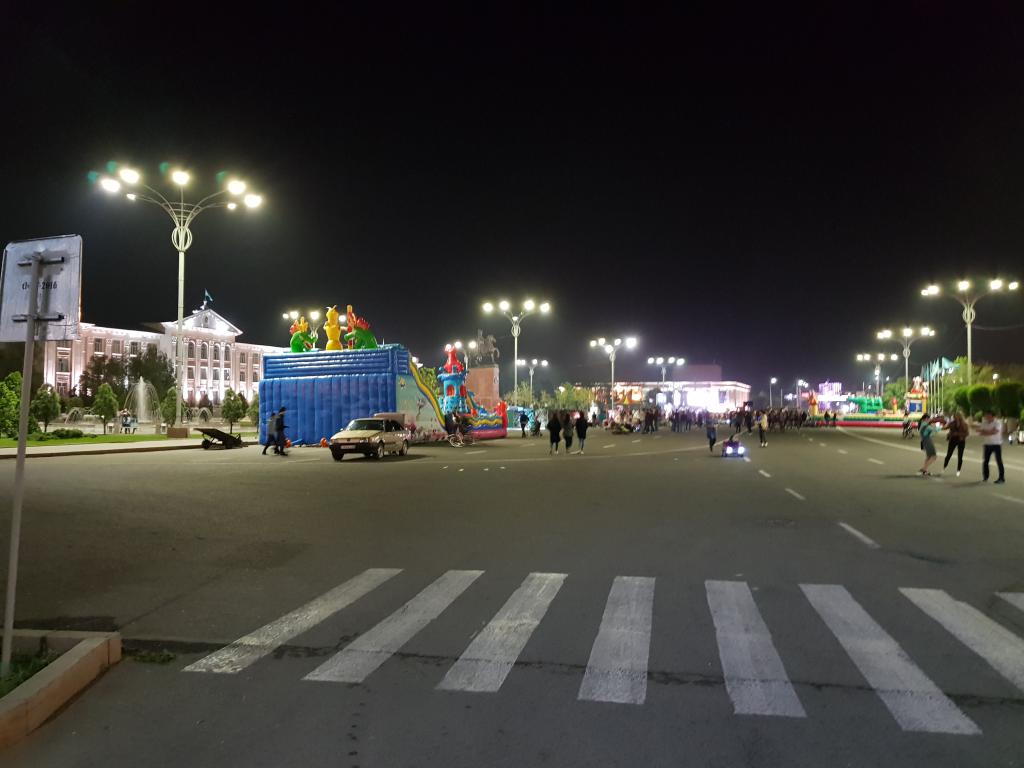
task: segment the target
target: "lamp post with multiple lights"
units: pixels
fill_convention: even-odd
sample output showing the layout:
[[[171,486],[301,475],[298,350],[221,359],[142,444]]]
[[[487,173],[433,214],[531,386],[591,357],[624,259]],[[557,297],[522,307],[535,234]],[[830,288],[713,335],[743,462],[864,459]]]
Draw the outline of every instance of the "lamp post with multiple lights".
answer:
[[[517,359],[516,365],[528,367],[529,375],[531,403],[533,399],[533,382],[535,369],[538,367],[547,367],[549,362],[545,359],[541,360],[534,358],[528,361],[524,359]]]
[[[862,353],[856,356],[857,362],[868,363],[875,363],[873,372],[876,380],[876,395],[881,397],[881,364],[887,361],[894,362],[898,361],[899,357],[897,354],[875,353],[876,354]]]
[[[666,380],[668,365],[674,365],[678,367],[685,365],[685,359],[681,357],[670,356],[666,358],[661,356],[647,358],[647,363],[650,365],[660,366],[662,376],[661,380],[664,384]]]
[[[801,389],[810,386],[809,383],[801,378],[796,379],[795,404],[798,409],[801,407],[800,402],[800,397]]]
[[[610,362],[611,372],[611,380],[609,390],[609,411],[614,405],[615,367],[615,363],[617,351],[623,345],[628,349],[633,350],[637,345],[637,339],[631,336],[624,339],[615,337],[610,343],[605,337],[590,340],[589,344],[591,348],[599,348],[607,355]]]
[[[915,342],[925,338],[929,338],[935,336],[935,331],[927,326],[922,326],[917,333],[913,327],[904,327],[897,338],[891,329],[884,329],[876,334],[877,339],[884,341],[895,341],[901,344],[905,365],[905,391],[910,392],[909,379],[909,362],[911,346]]]
[[[769,394],[769,405],[771,409],[773,407],[772,394],[774,385],[779,381],[775,376],[770,379]],[[780,393],[780,401],[781,399],[781,391]]]
[[[237,199],[241,199],[245,207],[252,209],[260,207],[264,201],[261,195],[248,192],[246,183],[238,179],[229,179],[223,188],[204,197],[194,204],[185,201],[185,187],[191,182],[191,174],[181,169],[171,171],[170,180],[178,189],[178,194],[171,194],[170,199],[158,190],[143,182],[140,172],[127,166],[115,167],[118,175],[102,177],[99,181],[100,188],[109,194],[118,194],[127,189],[124,193],[128,201],[149,203],[162,209],[172,220],[171,242],[178,254],[178,292],[176,354],[176,382],[178,390],[175,413],[175,424],[181,424],[181,403],[184,396],[185,349],[183,333],[185,255],[192,243],[193,238],[190,226],[197,216],[205,210],[216,208],[235,210],[238,206]]]
[[[518,361],[518,340],[521,330],[521,323],[526,317],[539,311],[542,315],[550,312],[551,306],[546,300],[538,305],[533,299],[527,299],[523,302],[519,311],[513,313],[511,304],[508,300],[502,299],[497,303],[497,308],[511,323],[511,330],[514,341],[514,361]],[[518,365],[514,364],[513,369],[514,384],[513,389],[514,405],[518,405],[517,385]],[[494,313],[496,307],[492,302],[486,301],[481,307],[486,314]]]
[[[989,281],[987,290],[982,293],[974,293],[972,282],[966,279],[958,281],[956,293],[945,294],[959,303],[963,308],[962,317],[966,326],[967,338],[967,386],[972,385],[973,369],[972,340],[972,327],[976,317],[975,305],[981,299],[987,296],[1004,290],[1015,291],[1019,289],[1019,282],[1015,280],[1007,282],[997,278]],[[933,284],[921,290],[921,295],[927,297],[942,295],[942,291],[939,285]]]

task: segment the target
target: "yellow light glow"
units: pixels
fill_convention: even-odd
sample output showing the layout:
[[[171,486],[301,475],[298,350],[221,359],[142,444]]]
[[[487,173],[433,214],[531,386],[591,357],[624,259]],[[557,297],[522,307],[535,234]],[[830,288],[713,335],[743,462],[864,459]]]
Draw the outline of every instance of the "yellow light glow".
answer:
[[[902,329],[902,334],[903,336],[908,338],[912,336],[914,332],[912,328],[906,327]]]
[[[118,173],[122,181],[128,184],[136,184],[140,179],[140,175],[138,171],[130,168],[121,168]]]
[[[551,307],[550,302],[543,302],[539,308],[541,312],[546,314],[550,311]]]
[[[100,185],[103,190],[109,193],[115,193],[121,190],[121,186],[120,182],[112,178],[106,177],[100,180]]]
[[[634,337],[627,337],[625,341],[627,348],[631,349],[637,347],[637,339]]]
[[[233,202],[229,202],[226,207],[230,210],[236,210],[237,208],[237,203]]]
[[[262,196],[260,195],[250,193],[244,196],[244,202],[247,207],[251,209],[257,208],[262,204],[263,200]]]
[[[1019,287],[1019,282],[1017,281],[1011,281],[1008,285],[1008,289],[1011,290],[1017,290]]]
[[[290,318],[294,320],[299,318],[298,317],[299,315],[298,311],[293,310],[288,313]]]
[[[227,188],[228,192],[233,195],[240,195],[244,193],[246,189],[246,183],[240,180],[235,179],[228,182]]]
[[[319,320],[320,316],[320,312],[316,310],[314,310],[309,313],[309,316],[310,320],[315,321]]]
[[[494,308],[493,303],[488,301],[483,304],[482,308],[485,313],[489,313],[493,312]]]
[[[137,195],[134,193],[128,193],[127,192],[126,197],[129,201],[134,201],[137,199]]]
[[[282,314],[282,319],[288,320],[290,317],[289,313],[286,312]]]
[[[1004,284],[1001,279],[992,279],[989,284],[991,290],[1001,290]]]
[[[531,299],[527,299],[523,304],[524,310],[528,311],[532,311],[536,306],[535,302]]]
[[[190,180],[190,175],[186,172],[182,170],[176,170],[171,174],[171,178],[174,183],[180,186],[184,186],[188,184]]]
[[[648,357],[647,362],[649,364],[654,364],[655,362],[655,358],[653,357]]]
[[[957,283],[957,287],[959,291],[967,291],[971,286],[970,281],[966,280],[962,280]]]
[[[498,306],[501,311],[508,311],[510,307],[510,303],[506,300],[501,300]]]

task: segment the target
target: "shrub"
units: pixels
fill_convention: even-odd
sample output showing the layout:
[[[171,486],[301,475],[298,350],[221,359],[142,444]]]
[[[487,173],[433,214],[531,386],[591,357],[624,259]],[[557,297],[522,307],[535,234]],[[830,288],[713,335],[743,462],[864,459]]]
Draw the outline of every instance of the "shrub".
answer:
[[[1021,403],[1022,385],[1016,381],[1009,380],[1005,381],[1001,381],[994,387],[994,405],[1001,416],[1005,418],[1012,418],[1016,417],[1021,407]]]
[[[979,412],[983,413],[993,408],[992,387],[982,384],[972,386],[969,390],[968,397],[971,409],[975,412]]]
[[[961,386],[954,391],[953,398],[957,407],[964,411],[965,414],[969,414],[971,410],[971,407],[968,395],[968,388],[965,386]]]
[[[53,439],[72,439],[84,437],[83,431],[78,429],[59,428],[50,433]]]

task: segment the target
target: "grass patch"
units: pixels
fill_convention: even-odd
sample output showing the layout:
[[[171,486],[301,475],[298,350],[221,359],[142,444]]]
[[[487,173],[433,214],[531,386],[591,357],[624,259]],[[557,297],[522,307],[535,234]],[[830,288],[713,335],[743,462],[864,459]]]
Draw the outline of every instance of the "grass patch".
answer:
[[[142,663],[163,664],[167,664],[171,662],[176,658],[176,654],[170,652],[166,650],[157,651],[141,650],[126,650],[125,653],[135,661]]]
[[[130,435],[120,434],[96,435],[87,435],[77,438],[42,440],[34,440],[30,437],[26,444],[31,447],[41,447],[59,445],[66,445],[85,444],[89,445],[105,443],[127,443],[145,441],[158,441],[167,439],[165,434],[138,434]],[[12,438],[0,439],[0,448],[11,447],[17,447],[17,440]]]
[[[16,688],[57,658],[58,654],[50,652],[44,655],[36,655],[32,656],[16,655],[12,657],[10,674],[4,678],[0,679],[0,698]]]

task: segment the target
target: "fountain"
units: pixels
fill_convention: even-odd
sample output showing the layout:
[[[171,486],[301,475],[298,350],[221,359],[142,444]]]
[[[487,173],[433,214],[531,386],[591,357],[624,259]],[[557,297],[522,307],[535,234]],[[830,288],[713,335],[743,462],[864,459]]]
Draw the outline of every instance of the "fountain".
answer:
[[[150,424],[155,425],[158,434],[162,423],[162,417],[158,395],[154,385],[141,378],[130,388],[125,401],[125,409],[129,411],[140,425]]]

